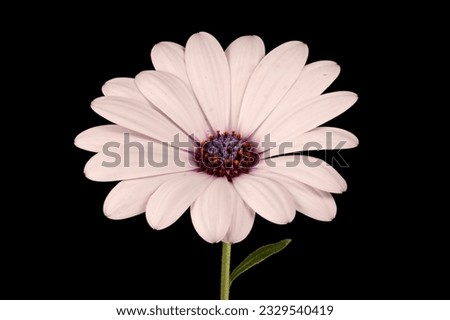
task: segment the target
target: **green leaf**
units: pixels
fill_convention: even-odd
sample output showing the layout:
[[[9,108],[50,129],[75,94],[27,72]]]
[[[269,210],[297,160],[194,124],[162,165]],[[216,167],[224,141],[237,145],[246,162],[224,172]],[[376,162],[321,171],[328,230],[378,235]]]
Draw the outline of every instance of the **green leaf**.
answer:
[[[236,267],[233,271],[230,276],[230,286],[235,279],[240,275],[254,266],[260,263],[269,257],[279,252],[285,248],[291,241],[291,239],[286,239],[275,243],[263,246],[259,248],[253,252]]]

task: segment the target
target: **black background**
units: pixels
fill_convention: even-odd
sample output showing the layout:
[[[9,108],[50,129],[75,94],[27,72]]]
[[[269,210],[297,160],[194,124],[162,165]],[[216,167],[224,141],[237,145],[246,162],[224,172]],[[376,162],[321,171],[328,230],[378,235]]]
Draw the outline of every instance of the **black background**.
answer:
[[[153,45],[161,41],[173,41],[184,45],[191,34],[204,30],[214,35],[224,47],[241,35],[256,34],[264,40],[267,52],[285,41],[300,40],[308,44],[310,51],[309,62],[325,59],[338,62],[343,71],[328,91],[347,90],[356,92],[360,98],[353,108],[329,123],[355,133],[360,140],[360,147],[342,152],[350,168],[337,168],[348,182],[348,192],[335,196],[338,206],[337,217],[331,224],[315,221],[300,214],[288,226],[277,226],[257,217],[253,230],[245,241],[233,246],[232,267],[259,246],[286,238],[294,239],[287,249],[245,274],[232,285],[231,299],[405,299],[448,298],[449,276],[447,222],[448,209],[441,209],[436,203],[442,199],[437,191],[430,195],[434,185],[421,180],[429,175],[435,163],[419,152],[424,146],[422,130],[415,122],[420,101],[414,83],[420,55],[414,26],[404,21],[398,24],[395,12],[373,8],[336,11],[332,8],[299,9],[285,5],[282,11],[244,12],[238,6],[233,12],[209,8],[193,8],[180,18],[173,13],[183,11],[174,4],[173,8],[151,9],[136,7],[129,12],[117,7],[114,13],[86,8],[52,8],[59,14],[37,15],[10,48],[17,59],[10,64],[17,70],[10,96],[16,99],[14,105],[26,127],[15,131],[20,138],[21,153],[14,153],[14,162],[6,166],[7,198],[13,209],[4,209],[1,227],[3,281],[1,291],[3,298],[82,299],[215,299],[219,298],[220,246],[206,243],[195,233],[188,213],[166,230],[154,231],[148,225],[143,215],[120,221],[109,221],[102,213],[103,200],[115,183],[101,183],[90,181],[83,176],[83,168],[91,153],[75,148],[73,138],[86,128],[107,123],[90,109],[90,102],[100,95],[103,82],[115,77],[132,77],[144,69],[152,69],[149,53]]]

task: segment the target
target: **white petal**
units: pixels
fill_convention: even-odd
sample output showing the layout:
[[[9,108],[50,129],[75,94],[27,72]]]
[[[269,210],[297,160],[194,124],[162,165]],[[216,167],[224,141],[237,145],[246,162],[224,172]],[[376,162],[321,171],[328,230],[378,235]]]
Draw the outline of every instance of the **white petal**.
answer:
[[[214,130],[229,130],[230,102],[230,74],[228,62],[224,52],[218,41],[211,35],[204,32],[200,32],[191,36],[186,45],[185,57],[187,73],[194,92],[203,110]]]
[[[104,202],[104,212],[107,217],[114,220],[125,219],[145,212],[147,203],[150,197],[161,184],[176,177],[180,178],[187,173],[178,173],[176,174],[162,175],[153,177],[121,181],[111,190]]]
[[[174,223],[205,190],[213,180],[213,176],[197,172],[190,172],[181,177],[177,177],[166,182],[157,189],[150,198],[146,207],[146,218],[151,227],[158,230],[163,229]]]
[[[179,135],[181,141],[189,141],[188,135],[153,107],[149,102],[143,103],[138,101],[125,98],[115,97],[101,97],[94,100],[91,104],[92,109],[97,113],[108,120],[121,126],[142,134],[159,141],[164,142],[173,142],[175,136]]]
[[[212,243],[220,242],[225,236],[230,226],[233,214],[234,204],[236,202],[240,199],[230,182],[229,182],[224,178],[214,178],[212,182],[209,186],[197,199],[191,207],[191,216],[194,227],[199,235],[206,241]]]
[[[254,138],[256,141],[260,141],[264,135],[270,133],[270,139],[278,144],[293,138],[313,129],[334,118],[348,109],[356,102],[358,98],[356,94],[351,92],[342,91],[325,94],[313,99],[311,99],[294,108],[289,112],[282,115],[270,117],[265,121],[257,131]]]
[[[86,163],[84,171],[87,178],[96,181],[112,181],[133,179],[194,170],[199,168],[192,159],[190,153],[156,142],[151,142],[131,136],[129,142],[121,143],[113,142],[103,148],[103,150],[94,156]]]
[[[257,166],[252,169],[257,176],[260,170],[272,172],[289,177],[318,189],[329,192],[337,193],[341,193],[345,191],[347,187],[345,180],[341,176],[332,166],[320,159],[308,156],[298,155],[288,155],[262,160]]]
[[[309,64],[304,67],[300,75],[294,84],[273,112],[260,127],[255,132],[254,137],[259,137],[262,135],[266,134],[273,124],[274,120],[284,119],[287,114],[292,114],[296,110],[302,108],[308,100],[318,97],[337,77],[340,71],[340,67],[335,62],[329,61],[321,61]]]
[[[324,92],[328,87],[338,76],[340,72],[340,66],[332,61],[318,61],[316,62],[305,65],[300,75],[295,83],[283,100],[282,104],[292,101],[291,106],[318,96]]]
[[[277,174],[273,172],[259,172],[259,175],[273,179],[284,185],[289,191],[294,199],[296,207],[296,210],[314,219],[322,221],[331,221],[336,215],[337,207],[333,197],[330,193],[309,186],[287,176]]]
[[[106,96],[116,97],[129,98],[143,102],[143,103],[147,103],[147,100],[145,98],[137,88],[135,82],[134,78],[115,78],[108,81],[103,85],[102,90],[103,94]]]
[[[162,112],[176,123],[180,127],[184,129],[189,134],[195,134],[200,135],[200,139],[204,139],[207,133],[209,127],[206,122],[201,109],[197,102],[193,93],[179,78],[170,73],[158,71],[144,71],[136,76],[136,83],[139,89],[146,97],[153,104]]]
[[[290,193],[285,187],[274,180],[251,174],[244,174],[233,180],[233,184],[241,198],[257,213],[268,221],[278,224],[285,224],[291,222],[295,216],[295,203]]]
[[[168,72],[176,76],[182,80],[185,84],[190,85],[189,79],[187,77],[185,61],[184,57],[185,53],[185,49],[181,45],[171,42],[160,42],[153,47],[151,53],[151,59],[154,66],[156,70]]]
[[[282,144],[270,149],[265,150],[260,156],[260,158],[264,158],[277,155],[301,151],[347,149],[356,147],[359,143],[357,137],[348,131],[342,129],[331,127],[318,127],[308,132],[304,133],[299,136],[289,137]]]
[[[230,227],[223,241],[229,243],[237,243],[245,239],[250,232],[253,226],[255,218],[255,211],[249,207],[236,192],[236,201],[232,202],[233,206],[231,210],[233,215]]]
[[[79,134],[75,139],[75,145],[79,148],[90,151],[95,152],[100,152],[105,144],[112,141],[117,142],[123,143],[124,141],[125,134],[129,134],[131,139],[138,138],[145,139],[145,136],[128,129],[122,127],[117,125],[103,125],[88,129]]]
[[[238,119],[244,93],[251,75],[258,64],[265,55],[265,49],[263,41],[258,36],[244,36],[233,41],[225,51],[228,61],[230,69],[231,83],[231,105],[230,128],[235,129],[237,126]]]
[[[306,61],[308,53],[308,48],[304,43],[296,41],[293,41],[282,44],[273,50],[263,58],[254,71],[248,83],[243,99],[238,122],[238,129],[242,134],[247,135],[253,132],[275,108],[280,101],[289,90],[299,76]]]

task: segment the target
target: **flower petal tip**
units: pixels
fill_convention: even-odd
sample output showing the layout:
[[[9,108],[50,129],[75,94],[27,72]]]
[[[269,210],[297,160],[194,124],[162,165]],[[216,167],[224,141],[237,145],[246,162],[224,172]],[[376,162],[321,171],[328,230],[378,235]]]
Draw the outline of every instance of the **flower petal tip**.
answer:
[[[93,110],[95,111],[95,109],[96,109],[103,105],[104,96],[100,96],[102,97],[99,97],[93,100],[90,105]]]
[[[355,103],[359,98],[358,94],[357,94],[353,92],[349,92],[353,97],[355,99]]]
[[[340,175],[336,178],[339,179],[335,182],[337,182],[336,188],[338,189],[331,191],[331,193],[340,194],[341,194],[347,191],[347,183],[345,179],[341,176]]]
[[[82,149],[80,146],[79,141],[80,143],[80,134],[76,136],[73,141],[73,144],[77,147],[81,149]]]
[[[146,213],[146,215],[147,221],[150,227],[154,230],[158,231],[163,229],[165,229],[158,224],[154,222],[156,221],[151,221],[153,220],[149,218],[149,214]]]
[[[105,217],[111,220],[123,220],[119,218],[113,214],[113,213],[108,210],[104,208],[103,211]]]

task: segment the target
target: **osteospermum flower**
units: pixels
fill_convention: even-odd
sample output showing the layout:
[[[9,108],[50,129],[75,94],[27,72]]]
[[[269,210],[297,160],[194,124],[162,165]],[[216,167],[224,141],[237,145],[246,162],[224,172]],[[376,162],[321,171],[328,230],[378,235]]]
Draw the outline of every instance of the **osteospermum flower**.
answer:
[[[248,235],[254,222],[255,213],[276,224],[286,224],[293,220],[297,211],[318,220],[329,221],[336,216],[336,204],[331,194],[345,191],[346,183],[336,170],[322,160],[292,153],[310,148],[319,149],[350,148],[357,145],[357,137],[342,129],[319,126],[342,113],[356,102],[358,96],[351,92],[322,93],[338,76],[341,67],[331,61],[320,61],[305,65],[309,49],[303,42],[293,41],[282,44],[266,54],[262,40],[256,36],[245,36],[237,39],[224,51],[218,41],[208,33],[201,32],[190,36],[185,48],[175,43],[163,42],[154,46],[150,55],[156,70],[140,72],[135,78],[116,78],[109,81],[102,88],[104,96],[92,101],[92,110],[115,124],[95,127],[85,131],[76,138],[75,144],[79,147],[96,153],[85,166],[85,173],[88,178],[97,181],[120,181],[107,197],[104,204],[105,215],[112,219],[125,219],[145,212],[149,225],[155,229],[163,229],[174,223],[189,207],[193,224],[199,235],[208,242],[239,242]]]

